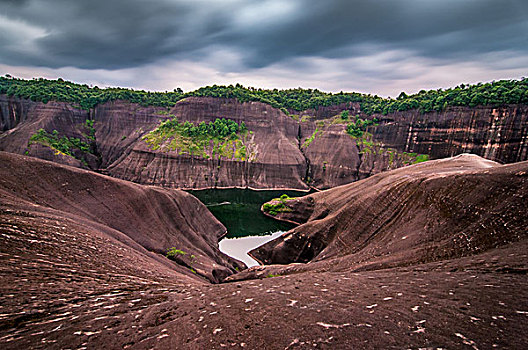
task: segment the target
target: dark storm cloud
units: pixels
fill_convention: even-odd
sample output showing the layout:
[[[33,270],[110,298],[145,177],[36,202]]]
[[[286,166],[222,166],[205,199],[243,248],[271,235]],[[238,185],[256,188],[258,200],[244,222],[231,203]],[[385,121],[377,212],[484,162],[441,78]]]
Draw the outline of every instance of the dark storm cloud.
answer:
[[[92,0],[88,1],[54,0],[2,1],[0,7],[0,62],[5,64],[56,67],[68,66],[92,69],[115,69],[139,66],[165,59],[203,60],[220,48],[234,52],[242,57],[239,69],[262,67],[300,57],[319,57],[336,58],[360,56],[380,50],[405,50],[422,57],[453,59],[499,51],[514,51],[526,53],[528,49],[528,2],[524,0],[294,0],[180,0]],[[234,69],[230,62],[211,62],[228,70]]]

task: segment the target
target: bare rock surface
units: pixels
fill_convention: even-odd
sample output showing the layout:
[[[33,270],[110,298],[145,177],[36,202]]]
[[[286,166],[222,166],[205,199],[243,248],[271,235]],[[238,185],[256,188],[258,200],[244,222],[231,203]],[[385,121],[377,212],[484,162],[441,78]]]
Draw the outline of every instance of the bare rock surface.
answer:
[[[217,242],[226,232],[225,227],[217,221],[201,202],[186,192],[139,185],[87,171],[23,156],[0,152],[1,165],[0,170],[0,190],[2,194],[2,202],[27,210],[49,212],[87,226],[91,229],[129,246],[168,265],[174,265],[164,256],[169,248],[175,247],[188,255],[181,263],[187,266],[186,270],[192,275],[190,269],[212,281],[216,281],[235,271],[235,267],[242,268],[241,264],[219,252]]]
[[[315,240],[319,234],[329,243],[308,263],[254,267],[234,275],[215,285],[186,268],[145,249],[143,244],[187,237],[189,250],[208,245],[221,235],[221,225],[201,211],[193,224],[191,208],[200,209],[195,200],[177,191],[141,186],[80,170],[22,156],[0,153],[0,347],[4,349],[122,348],[143,349],[300,349],[459,348],[464,349],[527,348],[525,334],[528,329],[528,300],[526,216],[527,163],[503,166],[474,156],[425,163],[298,199],[298,209],[307,211],[299,221],[307,221],[277,242],[295,232]],[[391,218],[368,240],[353,239],[350,233],[373,224],[371,217],[350,219],[336,214],[341,211],[351,216],[362,205],[371,210],[383,206]],[[207,266],[235,267],[236,262],[211,254]],[[135,216],[140,217],[160,233],[155,240]],[[445,233],[455,228],[454,221],[465,227],[466,236]],[[322,223],[336,230],[332,240],[321,229]],[[437,225],[426,214],[438,215],[437,208],[443,208]],[[434,260],[423,254],[430,245],[436,253]],[[170,235],[166,229],[181,224],[178,234]],[[418,231],[413,215],[424,221]],[[130,225],[119,222],[119,216],[124,216]],[[103,191],[107,201],[97,200]],[[415,200],[406,202],[410,194]],[[498,229],[499,221],[506,229]],[[438,237],[442,244],[433,244]]]
[[[453,158],[431,161],[379,174],[364,180],[286,202],[290,209],[279,213],[277,218],[304,223],[279,238],[266,244],[251,252],[256,259],[267,264],[282,263],[326,261],[330,258],[346,257],[346,264],[354,263],[365,268],[370,265],[389,267],[401,264],[421,263],[472,254],[526,238],[528,223],[524,202],[528,196],[528,161],[504,166],[474,155],[465,154]]]

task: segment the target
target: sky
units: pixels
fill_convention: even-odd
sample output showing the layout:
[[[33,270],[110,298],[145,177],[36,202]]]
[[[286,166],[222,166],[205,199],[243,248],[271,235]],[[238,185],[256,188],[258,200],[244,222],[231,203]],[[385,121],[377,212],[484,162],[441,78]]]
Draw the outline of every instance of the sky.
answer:
[[[0,75],[8,74],[23,78],[43,77],[52,79],[60,77],[77,82],[102,86],[117,86],[159,91],[171,91],[178,87],[186,91],[213,84],[236,84],[265,88],[316,88],[329,92],[354,91],[395,97],[402,91],[410,93],[425,89],[445,88],[467,83],[505,79],[517,79],[528,76],[528,0],[0,0]]]

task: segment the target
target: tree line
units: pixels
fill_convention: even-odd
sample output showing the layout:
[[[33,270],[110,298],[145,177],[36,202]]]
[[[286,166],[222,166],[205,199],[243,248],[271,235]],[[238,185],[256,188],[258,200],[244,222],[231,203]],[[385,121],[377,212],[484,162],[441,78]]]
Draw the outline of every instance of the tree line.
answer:
[[[314,89],[265,89],[246,87],[239,84],[226,86],[215,85],[204,87],[185,93],[179,88],[164,92],[154,92],[121,88],[106,88],[92,87],[85,84],[78,84],[61,79],[49,80],[41,78],[28,80],[15,78],[8,75],[0,78],[0,93],[43,102],[54,101],[68,102],[83,109],[89,109],[107,101],[123,100],[146,106],[172,107],[183,98],[194,97],[235,98],[241,102],[257,101],[265,103],[282,110],[287,114],[291,111],[301,111],[352,102],[360,104],[361,112],[367,115],[378,114],[386,114],[399,111],[418,110],[424,113],[443,110],[451,106],[498,106],[510,104],[528,104],[528,77],[517,80],[504,80],[470,85],[462,84],[454,88],[431,90],[422,90],[415,94],[407,95],[404,91],[396,98],[385,98],[375,95],[350,92],[329,93]]]
[[[239,133],[243,134],[247,132],[247,127],[243,121],[239,124],[233,120],[222,118],[217,118],[212,122],[202,122],[196,125],[188,121],[181,123],[175,118],[162,122],[158,128],[159,132],[163,133],[166,132],[178,131],[181,135],[192,138],[205,138],[209,139],[218,137],[225,138],[229,137],[233,138],[237,138],[237,134]]]

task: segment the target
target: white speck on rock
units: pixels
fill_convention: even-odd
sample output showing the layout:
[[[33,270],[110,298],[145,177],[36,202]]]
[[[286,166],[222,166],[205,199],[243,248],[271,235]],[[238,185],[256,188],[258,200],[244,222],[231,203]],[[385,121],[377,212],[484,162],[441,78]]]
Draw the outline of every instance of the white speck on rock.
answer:
[[[350,326],[350,324],[348,323],[343,324],[339,325],[326,323],[322,322],[317,322],[316,324],[320,326],[326,328],[324,329],[334,328],[338,328]]]
[[[462,339],[462,342],[467,345],[472,347],[474,350],[478,350],[478,347],[477,347],[475,342],[467,338],[463,335],[460,333],[455,333],[456,336]]]

